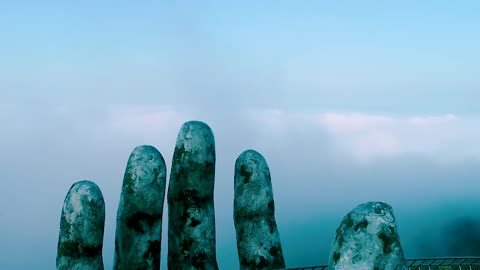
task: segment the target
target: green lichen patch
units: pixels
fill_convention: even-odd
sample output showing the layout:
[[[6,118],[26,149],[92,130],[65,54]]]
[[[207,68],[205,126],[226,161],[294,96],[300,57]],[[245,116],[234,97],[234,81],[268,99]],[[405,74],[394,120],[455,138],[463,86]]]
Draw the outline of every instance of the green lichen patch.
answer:
[[[242,175],[244,184],[248,184],[250,181],[251,175],[252,177],[252,172],[247,171],[246,167],[245,165],[241,165],[240,168],[239,173],[241,177]]]
[[[271,247],[270,246],[269,252],[271,256],[276,257],[277,257],[277,256],[282,254],[282,250],[280,246],[279,245],[275,245]]]
[[[148,246],[147,250],[143,256],[144,259],[149,261],[152,262],[153,265],[160,265],[160,254],[161,244],[159,240],[152,240],[154,241],[148,240],[147,245]]]
[[[275,211],[274,202],[272,199],[270,202],[269,200],[268,207],[267,205],[269,211],[273,212]]]
[[[204,252],[199,252],[199,253],[191,257],[191,262],[192,266],[196,269],[203,269],[205,262],[210,261],[207,259],[209,259],[206,253]]]
[[[181,249],[182,252],[186,259],[188,259],[190,256],[189,252],[190,252],[192,244],[194,243],[194,239],[189,237],[185,237],[182,241],[180,245]]]
[[[337,263],[340,258],[341,254],[338,252],[334,252],[333,257],[332,257],[334,261],[334,263]]]
[[[201,225],[201,221],[197,219],[192,217],[190,222],[190,226],[193,227],[195,227],[199,225],[200,223]]]
[[[276,221],[275,221],[274,217],[269,217],[271,218],[267,218],[267,221],[269,229],[270,234],[274,234],[277,229]]]
[[[395,242],[395,237],[392,236],[383,232],[377,235],[380,240],[382,240],[383,246],[383,252],[385,253],[389,253],[393,251],[393,249],[392,247]]]
[[[364,229],[367,228],[368,224],[368,221],[364,219],[363,220],[355,225],[354,230],[355,232],[359,230],[360,228]]]
[[[123,186],[124,191],[131,194],[135,192],[135,190],[133,187],[134,183],[133,182],[132,174],[130,171],[126,171],[124,175]]]
[[[160,221],[162,217],[158,214],[154,215],[141,211],[137,211],[127,218],[126,222],[126,226],[131,229],[135,231],[143,234],[144,233],[149,232],[156,222]]]
[[[346,216],[346,219],[344,223],[345,225],[344,229],[346,230],[347,229],[351,228],[354,224],[353,220],[351,216],[351,214],[350,214]]]
[[[338,235],[340,236],[337,235],[338,239],[338,244],[339,248],[341,248],[345,240],[343,234]]]
[[[360,254],[358,254],[352,258],[352,263],[355,264],[360,261],[361,261],[362,257],[362,255]]]
[[[57,247],[58,251],[58,256],[63,256],[77,259],[82,258],[89,258],[94,257],[101,256],[102,250],[102,245],[96,245],[94,246],[85,244],[82,240],[74,240],[68,241],[60,242]]]

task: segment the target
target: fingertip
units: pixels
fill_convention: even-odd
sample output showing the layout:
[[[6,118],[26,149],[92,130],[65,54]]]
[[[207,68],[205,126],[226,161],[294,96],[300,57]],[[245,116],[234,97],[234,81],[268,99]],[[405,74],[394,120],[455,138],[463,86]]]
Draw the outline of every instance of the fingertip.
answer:
[[[94,182],[87,180],[82,180],[73,184],[67,193],[62,210],[60,223],[59,240],[57,250],[57,269],[74,269],[74,267],[83,267],[83,269],[100,269],[100,264],[103,270],[102,248],[105,217],[105,208],[103,196],[101,190]]]

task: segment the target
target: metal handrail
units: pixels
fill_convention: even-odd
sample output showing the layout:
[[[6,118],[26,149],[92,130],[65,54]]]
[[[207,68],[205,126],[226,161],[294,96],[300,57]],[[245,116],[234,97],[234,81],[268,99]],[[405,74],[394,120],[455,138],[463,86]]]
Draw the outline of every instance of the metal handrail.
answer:
[[[439,258],[411,259],[406,260],[406,265],[408,270],[480,270],[480,257],[437,257]],[[325,265],[320,266],[301,267],[293,268],[286,268],[289,270],[327,270],[329,266]]]

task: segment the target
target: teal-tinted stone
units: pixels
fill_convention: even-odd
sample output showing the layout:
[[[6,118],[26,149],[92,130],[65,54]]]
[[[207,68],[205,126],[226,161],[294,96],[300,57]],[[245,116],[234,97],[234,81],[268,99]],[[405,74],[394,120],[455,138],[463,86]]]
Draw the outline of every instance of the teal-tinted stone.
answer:
[[[103,270],[103,263],[102,252],[104,231],[105,215],[105,206],[103,196],[98,186],[94,183],[90,181],[85,180],[74,183],[65,198],[61,216],[59,238],[57,250],[56,266],[58,270]]]
[[[153,146],[145,145],[135,147],[128,160],[124,176],[121,195],[117,214],[114,261],[114,269],[119,270],[160,270],[161,239],[163,206],[165,193],[166,179],[166,168],[164,159],[160,152]]]
[[[208,125],[199,121],[189,121],[182,126],[178,135],[173,157],[168,193],[169,230],[168,235],[168,269],[217,269],[215,242],[214,190],[215,172],[215,145],[213,133]]]
[[[274,201],[269,167],[261,154],[253,150],[247,150],[240,154],[235,165],[234,188],[234,221],[237,239],[237,246],[240,264],[240,269],[278,269],[285,268],[285,263],[282,250],[279,233],[275,220]]]
[[[394,215],[391,206],[385,203],[379,202],[368,202],[358,206],[345,216],[342,221],[336,232],[336,236],[331,249],[329,261],[329,269],[336,270],[362,270],[366,269],[399,270],[406,270],[405,261],[398,234]]]

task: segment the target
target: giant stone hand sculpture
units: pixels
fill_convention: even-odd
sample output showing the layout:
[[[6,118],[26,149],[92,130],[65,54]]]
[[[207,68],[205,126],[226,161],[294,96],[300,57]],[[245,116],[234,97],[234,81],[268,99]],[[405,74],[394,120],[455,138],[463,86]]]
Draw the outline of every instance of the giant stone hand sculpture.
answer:
[[[215,250],[215,222],[213,198],[215,171],[215,146],[213,132],[204,122],[190,121],[183,125],[177,138],[172,165],[168,194],[169,229],[168,234],[168,269],[218,269]],[[120,201],[117,216],[115,243],[114,269],[119,270],[131,269],[160,270],[160,253],[162,218],[166,179],[165,161],[159,151],[152,146],[139,146],[134,149],[129,158],[124,176]],[[285,266],[278,231],[276,227],[273,211],[273,196],[268,167],[259,153],[252,151],[247,151],[238,158],[235,171],[235,224],[237,231],[237,244],[241,261],[241,269],[271,269]],[[102,248],[105,217],[105,207],[101,191],[95,183],[88,181],[81,181],[74,184],[67,193],[62,210],[56,263],[58,270],[103,270]],[[264,192],[264,196],[259,197],[255,207],[245,206],[245,200],[250,196],[249,192],[258,195]],[[250,233],[261,232],[261,240],[245,234],[248,229]],[[251,174],[251,185],[245,185],[245,173]],[[248,221],[252,216],[260,216],[255,221]]]

